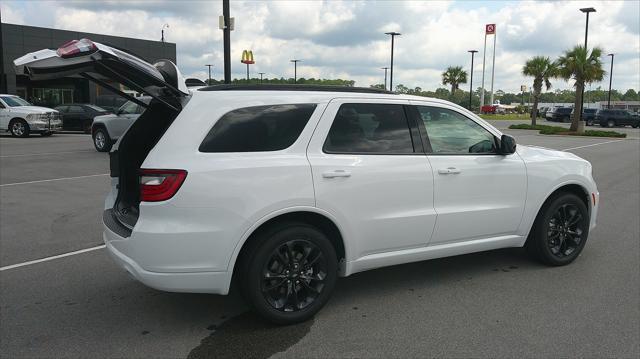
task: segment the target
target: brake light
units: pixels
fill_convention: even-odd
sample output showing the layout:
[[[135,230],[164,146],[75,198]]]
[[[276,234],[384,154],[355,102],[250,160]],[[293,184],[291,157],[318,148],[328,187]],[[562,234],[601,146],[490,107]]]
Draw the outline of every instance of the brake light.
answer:
[[[97,51],[97,46],[89,39],[84,38],[79,40],[72,40],[60,46],[57,50],[57,55],[63,58],[69,58],[88,54]]]
[[[183,170],[170,170],[148,169],[140,169],[140,195],[141,201],[151,202],[164,201],[173,197],[179,189],[187,176],[187,171]]]

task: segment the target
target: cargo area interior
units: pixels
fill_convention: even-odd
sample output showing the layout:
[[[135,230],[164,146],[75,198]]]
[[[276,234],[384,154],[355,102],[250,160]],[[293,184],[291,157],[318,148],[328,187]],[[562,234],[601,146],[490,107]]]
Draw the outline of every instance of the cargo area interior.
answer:
[[[152,100],[146,110],[132,125],[121,139],[117,148],[110,153],[111,177],[119,178],[117,198],[112,213],[118,223],[130,229],[136,224],[139,213],[140,195],[139,172],[142,164],[147,156],[180,112],[181,105],[175,97],[168,96],[161,98],[177,108],[173,109],[156,100]]]

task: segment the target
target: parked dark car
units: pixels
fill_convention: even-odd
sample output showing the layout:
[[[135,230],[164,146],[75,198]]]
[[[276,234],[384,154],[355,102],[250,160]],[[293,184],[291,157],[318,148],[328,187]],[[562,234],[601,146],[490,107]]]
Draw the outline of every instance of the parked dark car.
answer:
[[[602,109],[597,112],[595,118],[595,122],[599,124],[603,127],[625,126],[629,125],[637,129],[640,125],[640,118],[627,110],[615,109]]]
[[[595,121],[595,116],[598,110],[597,109],[589,108],[585,108],[584,110],[583,108],[582,120],[585,121],[585,125],[590,126],[594,125]],[[572,121],[574,115],[574,111],[572,111],[571,115],[571,119]]]
[[[569,122],[571,117],[571,114],[573,110],[573,108],[569,107],[556,107],[546,113],[546,120],[550,121],[561,122]]]
[[[110,112],[98,106],[89,104],[65,104],[54,108],[62,115],[63,125],[63,130],[82,131],[86,133],[91,133],[91,127],[94,117],[109,114]]]

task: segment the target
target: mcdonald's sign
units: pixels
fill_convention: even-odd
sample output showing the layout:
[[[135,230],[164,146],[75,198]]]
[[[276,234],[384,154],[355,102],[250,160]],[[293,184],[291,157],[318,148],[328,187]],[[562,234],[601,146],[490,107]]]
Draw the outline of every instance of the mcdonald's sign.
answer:
[[[253,64],[255,63],[252,51],[250,50],[243,50],[242,56],[241,63],[248,64]]]

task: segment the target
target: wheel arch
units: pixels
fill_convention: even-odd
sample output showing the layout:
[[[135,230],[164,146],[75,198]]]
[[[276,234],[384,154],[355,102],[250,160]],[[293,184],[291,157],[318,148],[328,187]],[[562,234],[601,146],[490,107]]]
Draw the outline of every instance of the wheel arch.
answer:
[[[538,205],[532,222],[528,226],[527,233],[525,238],[528,238],[544,206],[555,197],[561,193],[570,193],[574,194],[580,198],[586,206],[589,211],[590,216],[593,204],[591,203],[590,192],[585,185],[578,182],[573,181],[559,184],[550,191]]]
[[[329,214],[316,208],[290,208],[290,209],[278,211],[264,217],[248,230],[236,246],[229,263],[227,271],[232,272],[232,283],[237,277],[238,270],[241,266],[239,264],[248,249],[249,251],[253,242],[259,239],[261,233],[265,232],[274,226],[286,222],[299,222],[311,225],[323,232],[330,240],[336,251],[337,257],[339,263],[346,261],[348,248],[345,244],[343,233],[338,225],[336,220]],[[343,271],[342,265],[340,265],[339,272]]]

